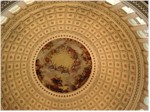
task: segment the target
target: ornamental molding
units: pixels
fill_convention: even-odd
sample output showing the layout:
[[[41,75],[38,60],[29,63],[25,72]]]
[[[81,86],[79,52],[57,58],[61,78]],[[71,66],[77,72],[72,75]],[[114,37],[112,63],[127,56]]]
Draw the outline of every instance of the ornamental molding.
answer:
[[[138,15],[139,16],[143,19],[144,19],[144,22],[145,20],[148,24],[148,4],[144,3],[146,2],[140,1],[126,1],[128,2],[123,1],[124,4],[130,7],[135,11],[136,11],[136,12]]]
[[[13,5],[17,3],[16,1],[1,1],[1,12],[2,12]]]

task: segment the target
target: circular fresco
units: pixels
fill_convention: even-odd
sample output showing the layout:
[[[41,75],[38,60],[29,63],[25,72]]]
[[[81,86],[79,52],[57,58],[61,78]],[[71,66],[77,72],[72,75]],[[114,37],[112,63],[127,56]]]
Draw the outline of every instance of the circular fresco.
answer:
[[[61,39],[57,39],[50,42],[45,45],[40,51],[37,57],[36,62],[36,73],[38,78],[43,85],[50,90],[61,93],[66,93],[74,91],[81,87],[88,79],[90,75],[92,67],[92,63],[90,55],[86,48],[80,43],[72,39],[62,38]]]

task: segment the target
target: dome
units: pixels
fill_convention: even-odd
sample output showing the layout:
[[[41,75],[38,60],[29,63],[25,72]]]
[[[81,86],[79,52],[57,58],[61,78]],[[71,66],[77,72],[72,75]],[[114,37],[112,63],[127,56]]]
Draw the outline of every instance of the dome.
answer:
[[[107,1],[95,2],[59,2],[41,1],[25,2],[22,1],[18,2],[10,2],[8,6],[3,5],[1,28],[2,26],[2,62],[1,66],[2,90],[2,109],[5,110],[138,110],[142,109],[147,110],[148,106],[143,102],[145,102],[144,98],[148,96],[148,64],[147,60],[148,48],[148,39],[146,30],[148,29],[147,18],[144,12],[138,10],[136,14],[135,7],[138,7],[138,4],[147,4],[140,2],[123,2],[117,1],[112,3]],[[142,32],[142,39],[138,32]]]

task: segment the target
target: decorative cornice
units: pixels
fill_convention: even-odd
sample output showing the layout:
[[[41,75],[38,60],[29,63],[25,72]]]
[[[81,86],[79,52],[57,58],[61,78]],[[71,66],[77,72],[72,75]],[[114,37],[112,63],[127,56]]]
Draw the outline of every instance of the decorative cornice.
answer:
[[[1,11],[2,11],[14,3],[18,1],[1,1]]]
[[[127,3],[127,2],[135,7],[140,11],[148,18],[148,0],[147,2],[137,1],[126,1],[123,3]],[[18,1],[1,1],[1,11],[2,11],[14,3]]]
[[[148,4],[145,4],[147,3],[140,1],[142,2],[138,1],[127,1],[134,6],[140,11],[148,18]]]
[[[140,1],[127,1],[129,2],[124,1],[121,3],[123,3],[127,6],[132,8],[138,15],[139,16],[147,23],[148,23],[148,4],[144,3],[146,2]]]

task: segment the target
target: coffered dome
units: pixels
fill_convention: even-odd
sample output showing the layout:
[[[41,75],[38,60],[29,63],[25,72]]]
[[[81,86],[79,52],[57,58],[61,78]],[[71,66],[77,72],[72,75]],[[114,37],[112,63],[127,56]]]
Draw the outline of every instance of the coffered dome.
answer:
[[[134,16],[130,15],[121,8],[126,6],[122,3],[118,3],[113,6],[107,2],[34,2],[34,3],[27,5],[19,3],[15,8],[3,13],[5,19],[2,25],[2,109],[7,110],[20,110],[24,109],[25,110],[72,110],[124,110],[147,109],[147,107],[144,103],[144,99],[147,95],[147,87],[148,83],[144,81],[147,80],[147,69],[146,67],[147,59],[143,53],[147,55],[147,51],[144,48],[143,43],[147,44],[147,39],[140,39],[140,38],[137,32],[141,31],[144,36],[143,30],[147,29],[147,24],[142,18],[143,22],[142,24],[137,21],[137,25],[132,26],[133,20],[128,21],[129,18]]]

